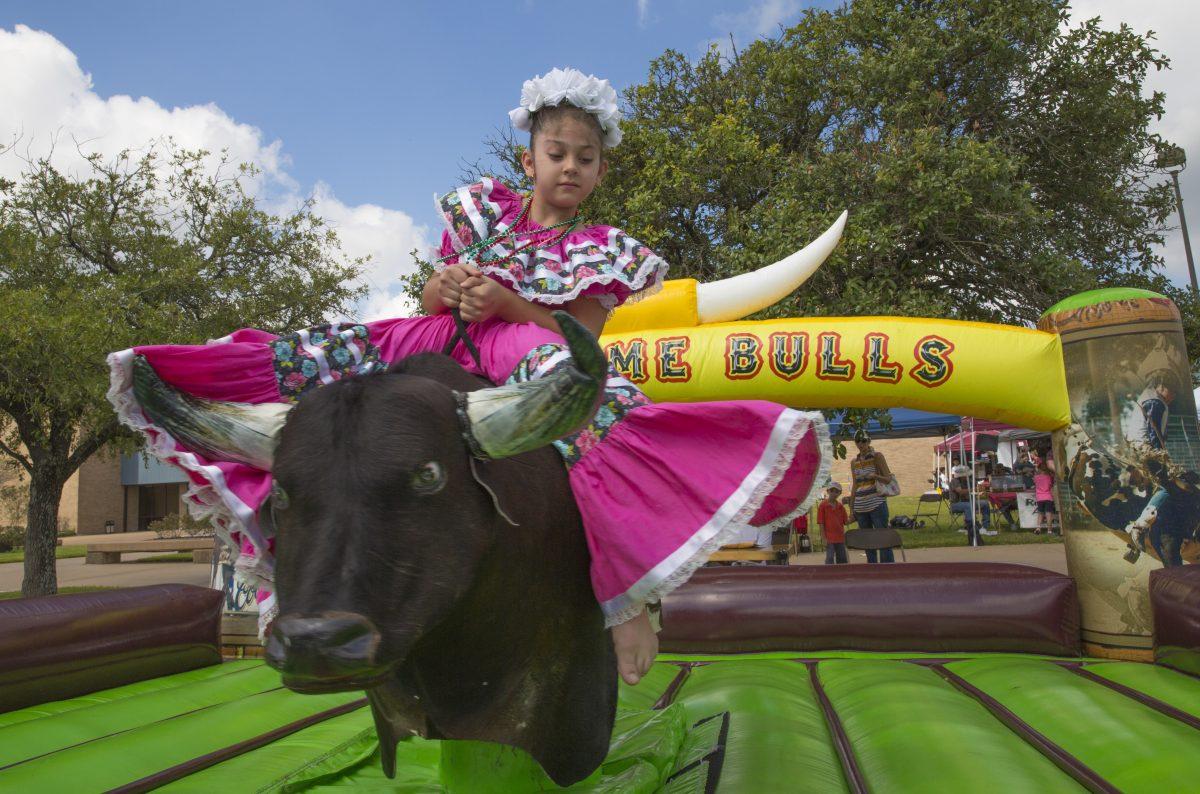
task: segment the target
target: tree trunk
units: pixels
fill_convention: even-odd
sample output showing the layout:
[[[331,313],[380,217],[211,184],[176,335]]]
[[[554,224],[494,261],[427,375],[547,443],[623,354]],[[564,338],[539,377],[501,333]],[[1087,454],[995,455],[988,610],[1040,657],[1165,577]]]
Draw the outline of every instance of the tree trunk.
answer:
[[[53,471],[35,467],[31,475],[24,555],[24,575],[21,594],[26,597],[56,594],[57,589],[56,553],[59,505],[65,480]]]

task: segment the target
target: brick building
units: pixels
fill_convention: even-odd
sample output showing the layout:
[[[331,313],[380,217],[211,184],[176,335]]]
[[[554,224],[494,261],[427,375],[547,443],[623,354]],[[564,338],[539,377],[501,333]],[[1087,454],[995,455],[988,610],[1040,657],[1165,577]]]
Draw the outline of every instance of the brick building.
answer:
[[[933,479],[934,460],[934,447],[943,440],[940,435],[935,437],[907,438],[881,438],[873,440],[872,447],[884,456],[892,472],[897,476],[903,496],[916,496],[934,487],[928,480]],[[834,461],[831,473],[832,479],[840,483],[848,495],[851,482],[850,460],[856,453],[853,443],[846,441],[848,458]]]
[[[106,532],[109,521],[114,532],[144,530],[151,521],[180,512],[182,495],[186,487],[186,478],[179,470],[138,453],[133,455],[117,455],[102,451],[88,459],[65,484],[59,507],[60,527],[82,534],[97,534]],[[5,505],[0,511],[0,524],[24,526],[25,515],[12,515],[12,505]],[[0,486],[21,484],[17,476],[8,470],[6,479],[0,482]]]

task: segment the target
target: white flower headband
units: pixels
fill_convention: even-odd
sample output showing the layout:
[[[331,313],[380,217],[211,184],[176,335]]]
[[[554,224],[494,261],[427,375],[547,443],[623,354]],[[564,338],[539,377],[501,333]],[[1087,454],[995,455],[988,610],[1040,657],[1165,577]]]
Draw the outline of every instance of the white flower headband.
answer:
[[[620,113],[617,104],[617,95],[608,80],[602,80],[572,68],[565,69],[555,68],[546,74],[526,81],[523,85],[520,106],[509,112],[510,119],[515,129],[528,132],[532,129],[532,115],[542,107],[556,106],[565,101],[591,114],[596,117],[603,133],[603,143],[606,148],[616,147],[623,137],[619,127]]]

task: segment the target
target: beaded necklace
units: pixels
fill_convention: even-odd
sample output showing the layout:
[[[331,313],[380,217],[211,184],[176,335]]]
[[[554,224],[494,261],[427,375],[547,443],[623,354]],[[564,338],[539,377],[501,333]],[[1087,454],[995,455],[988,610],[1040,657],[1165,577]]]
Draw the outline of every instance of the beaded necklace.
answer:
[[[582,216],[578,213],[568,220],[538,229],[521,231],[513,231],[527,219],[531,208],[533,195],[532,191],[524,202],[520,213],[511,225],[503,231],[475,243],[469,244],[461,250],[438,259],[436,263],[440,264],[459,256],[467,261],[475,261],[476,255],[483,253],[499,242],[506,241],[511,245],[513,250],[505,256],[479,263],[489,265],[503,265],[531,248],[538,248],[538,240],[529,240],[523,245],[517,246],[516,237],[537,235],[564,227],[561,233],[543,247],[552,248],[560,243],[576,228]]]

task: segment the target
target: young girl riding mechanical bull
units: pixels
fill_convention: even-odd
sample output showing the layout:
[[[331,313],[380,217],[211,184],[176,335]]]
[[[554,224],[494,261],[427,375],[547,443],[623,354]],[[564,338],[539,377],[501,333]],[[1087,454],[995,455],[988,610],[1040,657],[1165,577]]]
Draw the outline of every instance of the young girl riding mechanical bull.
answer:
[[[278,611],[271,594],[273,541],[263,535],[255,514],[271,493],[271,473],[253,466],[211,459],[173,438],[145,416],[131,390],[132,357],[143,356],[166,383],[198,397],[252,403],[295,401],[312,388],[350,375],[360,375],[415,353],[444,350],[457,333],[451,310],[459,310],[479,357],[460,343],[450,353],[467,370],[498,383],[540,379],[571,360],[551,309],[565,309],[598,337],[611,310],[660,287],[668,266],[656,253],[615,227],[584,224],[579,207],[606,175],[605,149],[620,143],[618,99],[608,82],[573,70],[555,69],[524,84],[520,106],[509,113],[515,128],[531,133],[521,161],[534,189],[526,196],[493,179],[458,188],[437,200],[446,225],[436,274],[426,284],[422,300],[428,316],[322,326],[278,337],[248,328],[204,346],[148,346],[112,354],[113,387],[109,395],[125,423],[146,434],[152,453],[183,468],[190,477],[189,504],[242,546],[237,570],[258,585],[263,625]],[[761,400],[653,405],[630,381],[610,371],[601,405],[588,426],[555,442],[566,463],[590,549],[592,586],[613,634],[620,676],[632,685],[646,673],[658,650],[645,607],[685,581],[711,552],[750,527],[781,523],[808,507],[829,471],[828,435],[822,418]]]

